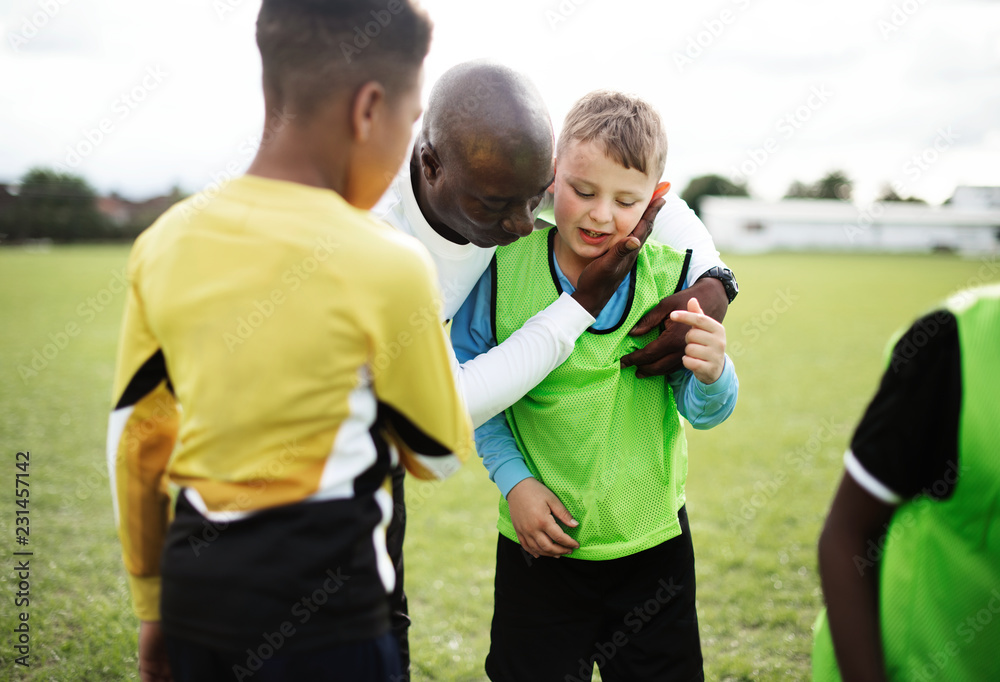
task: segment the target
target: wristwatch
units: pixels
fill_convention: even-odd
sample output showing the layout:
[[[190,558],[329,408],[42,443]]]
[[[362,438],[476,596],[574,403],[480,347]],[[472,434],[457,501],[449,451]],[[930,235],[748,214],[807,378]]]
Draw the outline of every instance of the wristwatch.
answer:
[[[739,292],[739,288],[734,275],[731,269],[715,266],[703,273],[698,280],[708,277],[718,279],[722,284],[730,304],[734,300]]]

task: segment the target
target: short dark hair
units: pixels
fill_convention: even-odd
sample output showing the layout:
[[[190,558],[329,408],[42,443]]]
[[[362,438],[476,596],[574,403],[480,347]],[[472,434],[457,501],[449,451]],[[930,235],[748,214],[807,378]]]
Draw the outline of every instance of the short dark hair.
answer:
[[[667,139],[660,116],[652,106],[638,97],[616,91],[599,90],[587,94],[575,103],[566,117],[557,145],[557,156],[571,142],[588,142],[595,141],[602,145],[607,156],[627,169],[634,168],[647,175],[658,179],[664,171],[667,153]]]
[[[264,86],[283,108],[293,108],[296,114],[307,116],[322,102],[336,92],[355,89],[365,82],[373,80],[382,83],[391,94],[407,87],[428,53],[433,25],[427,13],[412,0],[263,0],[257,23],[256,37],[262,60]]]

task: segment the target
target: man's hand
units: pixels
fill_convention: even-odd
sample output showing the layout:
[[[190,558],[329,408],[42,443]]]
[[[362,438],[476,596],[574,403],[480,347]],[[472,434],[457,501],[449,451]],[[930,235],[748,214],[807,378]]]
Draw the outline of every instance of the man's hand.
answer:
[[[534,477],[529,477],[516,484],[508,493],[507,500],[513,525],[522,548],[536,558],[541,556],[556,557],[568,554],[574,549],[578,548],[579,544],[563,531],[556,519],[571,527],[579,525],[554,493]]]
[[[665,203],[664,199],[656,198],[649,205],[631,234],[607,252],[587,265],[579,276],[576,290],[572,295],[575,300],[595,318],[605,306],[631,269],[640,250],[651,230],[655,218]]]
[[[687,334],[690,329],[688,325],[670,319],[670,314],[676,310],[686,310],[690,299],[697,298],[706,315],[720,322],[723,320],[728,309],[728,298],[721,282],[713,278],[703,278],[690,287],[664,299],[645,314],[629,333],[633,336],[642,336],[661,325],[660,335],[641,349],[632,352],[621,359],[622,368],[636,366],[636,377],[666,376],[682,368]]]
[[[141,621],[139,633],[138,652],[138,659],[140,678],[141,682],[173,682],[173,678],[168,660],[165,639],[159,621]]]

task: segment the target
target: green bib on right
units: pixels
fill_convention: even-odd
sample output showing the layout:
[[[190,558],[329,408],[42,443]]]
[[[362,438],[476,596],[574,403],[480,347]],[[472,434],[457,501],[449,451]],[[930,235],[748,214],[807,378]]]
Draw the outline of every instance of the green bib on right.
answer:
[[[612,329],[583,333],[569,358],[505,413],[509,424],[531,474],[556,494],[580,525],[565,531],[581,545],[570,555],[575,559],[600,560],[620,558],[655,546],[680,534],[677,512],[683,504],[687,462],[686,442],[671,388],[662,377],[637,380],[634,368],[621,369],[620,358],[657,337],[657,330],[640,338],[630,337],[627,332],[659,301],[682,288],[690,256],[663,245],[646,242],[632,270],[631,297],[622,321]],[[494,263],[494,332],[500,344],[535,314],[557,299],[561,292],[552,262],[553,229],[537,231],[497,251]],[[510,540],[517,541],[506,500],[501,500],[497,530]]]
[[[952,496],[943,501],[921,496],[900,506],[889,527],[880,571],[880,619],[886,668],[889,680],[938,680],[950,682],[983,682],[1000,679],[1000,284],[960,293],[945,304],[956,317],[961,355],[962,400],[958,438],[958,473]],[[813,654],[813,679],[817,681],[840,680],[824,610],[817,622]]]

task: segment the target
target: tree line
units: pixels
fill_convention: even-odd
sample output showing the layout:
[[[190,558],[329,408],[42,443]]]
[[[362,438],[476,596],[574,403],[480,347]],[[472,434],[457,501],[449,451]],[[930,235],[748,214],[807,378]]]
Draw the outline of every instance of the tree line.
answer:
[[[806,183],[796,180],[791,183],[783,198],[788,199],[824,199],[850,201],[853,195],[853,182],[842,170],[833,170],[812,183]],[[680,196],[700,217],[702,199],[706,196],[736,196],[749,197],[750,193],[745,183],[738,184],[720,175],[710,174],[692,179]],[[886,183],[875,201],[882,202],[909,202],[927,204],[924,200],[911,196],[901,197],[890,184]]]
[[[16,192],[0,191],[0,243],[16,243],[44,239],[61,242],[104,241],[130,241],[153,222],[171,204],[184,198],[184,194],[176,188],[167,196],[143,203],[116,201],[127,208],[120,217],[99,210],[99,195],[83,177],[40,167],[30,170],[21,178]],[[835,169],[813,183],[792,182],[784,198],[832,199],[850,201],[854,184],[844,172]],[[680,195],[700,217],[702,199],[706,196],[751,196],[746,184],[737,184],[720,175],[711,174],[693,178]],[[926,203],[914,197],[900,197],[891,186],[885,185],[878,201],[902,201]]]
[[[0,243],[21,243],[36,240],[48,240],[64,243],[95,241],[131,241],[143,230],[155,221],[168,206],[185,197],[177,187],[168,196],[147,202],[129,202],[114,195],[109,199],[121,209],[117,214],[99,210],[99,194],[83,177],[37,166],[26,172],[14,187],[0,185]]]

